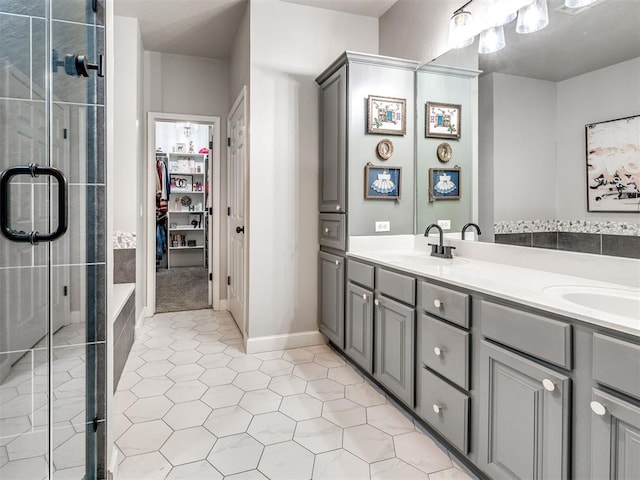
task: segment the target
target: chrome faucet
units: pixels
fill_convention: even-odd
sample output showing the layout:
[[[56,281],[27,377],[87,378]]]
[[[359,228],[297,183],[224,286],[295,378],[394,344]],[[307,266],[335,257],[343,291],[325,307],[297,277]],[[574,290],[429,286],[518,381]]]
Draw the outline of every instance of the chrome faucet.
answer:
[[[465,241],[465,235],[467,228],[472,227],[476,228],[477,234],[478,236],[482,234],[480,228],[477,224],[470,222],[463,226],[461,233],[461,239]]]
[[[431,256],[435,256],[445,258],[453,258],[451,251],[456,248],[452,246],[447,246],[443,245],[443,230],[439,225],[435,224],[429,224],[424,233],[425,238],[429,236],[429,232],[435,227],[439,232],[439,244],[428,244],[432,247],[431,250]]]

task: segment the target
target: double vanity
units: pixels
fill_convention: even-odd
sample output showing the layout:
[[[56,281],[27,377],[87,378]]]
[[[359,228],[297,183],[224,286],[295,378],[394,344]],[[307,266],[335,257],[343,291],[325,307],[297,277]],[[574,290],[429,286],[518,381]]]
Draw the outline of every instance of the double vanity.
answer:
[[[344,256],[321,251],[322,303],[322,330],[332,343],[430,429],[475,472],[493,479],[640,478],[640,289],[591,279],[514,265],[522,254],[518,248],[447,239],[447,243],[468,255],[446,259],[429,256],[427,240],[416,235],[384,239],[352,238],[352,250]],[[548,261],[551,255],[562,263],[562,256],[589,262],[588,255],[537,251],[526,253],[522,264]],[[488,249],[503,256],[503,264],[480,260]],[[604,265],[609,259],[596,260]]]
[[[447,237],[443,240],[424,238],[422,230],[439,219],[451,219],[451,231],[458,231],[473,215],[472,181],[477,119],[477,71],[434,65],[419,68],[415,62],[346,52],[318,77],[321,111],[319,227],[319,326],[330,342],[445,444],[464,463],[479,476],[494,479],[640,479],[640,260],[483,243]],[[439,167],[435,153],[440,140],[425,137],[425,100],[462,105],[462,134],[453,147],[456,164],[468,173],[460,200],[430,202],[427,192],[429,168]],[[365,108],[372,95],[406,100],[406,134],[393,136],[393,157],[379,159],[375,153],[382,136],[367,133]],[[372,165],[384,169],[389,165],[400,171],[401,187],[393,200],[367,198],[363,189],[365,167]],[[378,224],[387,224],[388,231],[379,232]]]

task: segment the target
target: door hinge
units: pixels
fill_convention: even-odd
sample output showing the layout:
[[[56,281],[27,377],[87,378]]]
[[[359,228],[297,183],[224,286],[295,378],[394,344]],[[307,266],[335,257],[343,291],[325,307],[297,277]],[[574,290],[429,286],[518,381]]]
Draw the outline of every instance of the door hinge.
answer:
[[[63,288],[63,296],[68,296],[68,286],[65,285]]]
[[[231,285],[231,277],[229,276],[227,276],[227,285]]]
[[[68,129],[64,128],[63,131],[63,139],[67,139],[68,137]]]
[[[213,149],[213,141],[209,141],[209,150],[212,151]]]
[[[230,147],[231,147],[231,139],[229,136],[227,139],[227,146]]]
[[[231,214],[231,207],[227,207],[227,215],[230,216]]]
[[[98,416],[95,416],[93,419],[92,425],[94,433],[95,432],[97,432],[98,424]]]
[[[211,216],[213,216],[213,208],[209,207],[208,210],[208,214]]]
[[[209,273],[209,281],[213,281],[213,274],[211,273]]]

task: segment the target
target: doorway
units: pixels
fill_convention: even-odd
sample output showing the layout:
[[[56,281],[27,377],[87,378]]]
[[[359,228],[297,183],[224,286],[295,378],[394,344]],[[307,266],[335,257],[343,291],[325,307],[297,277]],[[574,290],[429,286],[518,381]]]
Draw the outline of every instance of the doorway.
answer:
[[[155,313],[213,308],[218,309],[219,261],[220,147],[220,117],[173,114],[150,113],[148,125],[148,196],[147,219],[148,231],[147,254],[147,313],[151,315]]]

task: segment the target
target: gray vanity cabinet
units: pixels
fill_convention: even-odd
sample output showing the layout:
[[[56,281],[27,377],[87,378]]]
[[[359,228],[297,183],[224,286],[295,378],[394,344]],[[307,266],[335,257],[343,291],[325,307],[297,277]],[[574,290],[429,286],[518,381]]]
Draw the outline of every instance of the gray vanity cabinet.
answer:
[[[353,283],[349,282],[346,288],[345,353],[354,361],[369,373],[373,373],[373,292],[357,285]]]
[[[640,408],[622,399],[598,389],[593,389],[592,400],[591,456],[592,478],[602,480],[640,479]]]
[[[486,341],[482,339],[480,357],[480,417],[479,466],[494,480],[535,479],[567,479],[570,456],[570,416],[571,382],[568,377],[544,366]]]
[[[321,112],[321,135],[320,187],[319,210],[323,213],[345,213],[346,181],[346,144],[347,66],[343,65],[328,78],[320,84]]]
[[[344,304],[345,260],[343,257],[326,252],[319,252],[319,329],[328,339],[340,348],[344,348]]]
[[[414,406],[414,363],[415,354],[414,349],[415,309],[393,300],[378,293],[375,300],[374,327],[375,348],[374,355],[375,360],[374,377],[383,384],[410,407]]]

